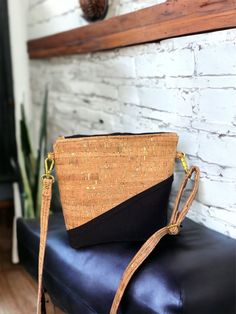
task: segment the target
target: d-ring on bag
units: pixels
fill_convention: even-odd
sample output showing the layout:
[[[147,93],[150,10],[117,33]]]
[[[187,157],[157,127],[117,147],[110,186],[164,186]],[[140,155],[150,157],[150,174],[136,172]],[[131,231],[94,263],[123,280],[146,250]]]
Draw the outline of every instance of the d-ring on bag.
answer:
[[[188,168],[184,153],[176,151],[178,136],[174,133],[149,133],[143,134],[115,133],[108,135],[98,135],[88,136],[80,135],[68,137],[59,137],[54,144],[54,150],[45,161],[45,173],[42,178],[43,183],[40,225],[40,240],[38,282],[38,293],[37,314],[42,313],[42,298],[43,300],[42,279],[44,258],[52,189],[54,178],[51,174],[55,163],[65,223],[71,245],[76,248],[102,243],[120,241],[146,241],[128,265],[122,277],[111,307],[110,314],[116,314],[124,291],[135,271],[149,255],[163,236],[167,234],[176,235],[179,231],[180,226],[197,192],[200,172],[197,166]],[[179,159],[182,163],[186,174],[180,187],[169,223],[167,225],[167,208],[173,177],[175,159]],[[181,197],[187,182],[195,174],[193,188],[181,211],[178,210]]]

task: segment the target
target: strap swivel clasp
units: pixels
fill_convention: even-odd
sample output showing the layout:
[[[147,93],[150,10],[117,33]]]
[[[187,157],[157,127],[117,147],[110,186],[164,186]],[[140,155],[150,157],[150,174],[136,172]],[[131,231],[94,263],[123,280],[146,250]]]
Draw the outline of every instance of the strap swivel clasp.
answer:
[[[182,165],[183,168],[186,174],[190,173],[189,172],[189,167],[187,161],[186,156],[184,152],[177,152],[177,158],[181,161]]]
[[[48,157],[46,158],[44,162],[45,172],[42,176],[42,179],[47,178],[47,179],[51,179],[54,183],[55,180],[51,173],[52,173],[54,166],[54,162],[53,153],[48,153]]]

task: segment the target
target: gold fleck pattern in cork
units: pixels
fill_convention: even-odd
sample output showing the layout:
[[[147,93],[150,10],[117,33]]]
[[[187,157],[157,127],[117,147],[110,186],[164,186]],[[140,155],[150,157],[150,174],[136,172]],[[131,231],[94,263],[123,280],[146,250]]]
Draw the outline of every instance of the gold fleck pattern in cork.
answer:
[[[59,138],[54,145],[55,162],[64,217],[67,230],[75,228],[102,214],[133,196],[168,178],[173,174],[178,138],[177,134],[173,133],[150,133],[152,134],[120,135],[110,135],[70,138]]]

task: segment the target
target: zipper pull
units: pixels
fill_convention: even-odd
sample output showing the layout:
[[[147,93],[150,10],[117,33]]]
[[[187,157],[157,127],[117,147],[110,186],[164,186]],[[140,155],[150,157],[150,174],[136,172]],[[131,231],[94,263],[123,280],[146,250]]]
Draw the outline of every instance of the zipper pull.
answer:
[[[186,174],[189,172],[189,167],[187,161],[186,156],[184,152],[177,152],[177,156],[176,156],[181,162],[183,168]]]
[[[54,176],[51,175],[53,174],[51,174],[53,170],[54,166],[54,153],[50,152],[49,152],[47,157],[44,162],[45,172],[42,176],[42,179],[46,178],[48,179],[52,179],[53,183],[55,181]]]

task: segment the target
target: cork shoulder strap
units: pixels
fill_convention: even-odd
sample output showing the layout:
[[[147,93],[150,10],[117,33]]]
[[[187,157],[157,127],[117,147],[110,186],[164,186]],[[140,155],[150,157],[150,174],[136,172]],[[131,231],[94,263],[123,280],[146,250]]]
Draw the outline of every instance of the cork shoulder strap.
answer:
[[[198,167],[191,167],[189,170],[182,160],[182,163],[185,169],[186,174],[183,180],[177,195],[173,211],[168,225],[154,233],[143,245],[131,261],[124,272],[115,295],[110,312],[110,314],[116,314],[125,290],[135,272],[154,249],[163,236],[167,234],[175,235],[179,233],[180,225],[186,215],[197,192],[199,183],[200,172]],[[37,310],[37,314],[45,313],[45,306],[43,301],[44,299],[42,285],[43,270],[48,224],[52,191],[52,186],[54,179],[51,174],[54,162],[48,158],[45,161],[45,169],[46,173],[43,177],[42,198],[40,218],[40,243],[39,248],[38,271],[38,289]],[[193,188],[181,211],[179,209],[180,200],[188,181],[193,175],[195,173]]]
[[[37,314],[46,313],[44,301],[43,303],[44,298],[42,286],[42,281],[43,271],[44,261],[46,242],[47,232],[48,228],[48,224],[50,209],[51,198],[52,194],[52,190],[53,178],[47,177],[45,177],[41,180],[43,180],[42,187],[42,199],[40,215],[40,241],[39,246],[38,269],[38,284],[37,307]]]
[[[179,233],[181,223],[184,219],[193,200],[194,199],[198,189],[200,174],[199,167],[192,167],[187,173],[183,180],[178,193],[170,221],[167,226],[162,228],[156,232],[146,241],[135,255],[128,265],[123,274],[115,295],[110,312],[110,314],[116,314],[125,290],[129,283],[132,277],[136,271],[151,253],[164,235],[168,234],[175,235]],[[195,172],[194,184],[193,188],[188,198],[181,211],[179,211],[179,204],[183,193],[188,181]]]
[[[37,314],[47,313],[46,312],[45,304],[44,300],[45,300],[42,287],[43,273],[44,262],[46,242],[48,227],[48,223],[50,211],[50,207],[52,195],[52,186],[54,182],[54,178],[51,174],[54,166],[54,157],[52,153],[48,153],[48,158],[45,159],[45,173],[42,177],[42,195],[40,215],[40,238],[39,245],[38,268],[38,283],[37,306]]]

